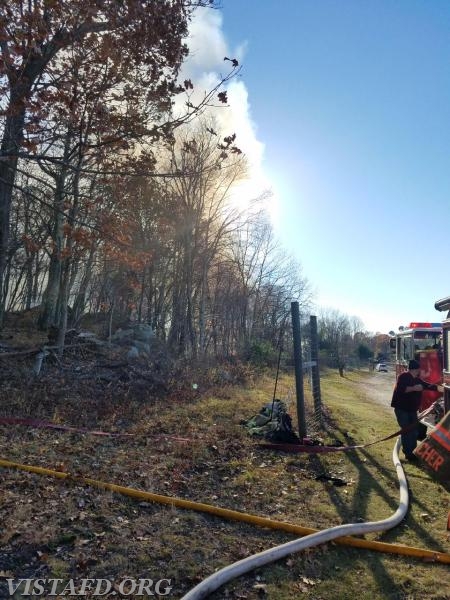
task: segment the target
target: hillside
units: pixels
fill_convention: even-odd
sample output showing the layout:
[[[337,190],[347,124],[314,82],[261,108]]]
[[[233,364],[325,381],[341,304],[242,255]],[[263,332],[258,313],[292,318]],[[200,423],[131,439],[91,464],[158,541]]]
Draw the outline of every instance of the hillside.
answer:
[[[127,435],[110,436],[21,425],[0,425],[0,459],[42,467],[64,474],[65,480],[2,467],[1,504],[0,597],[9,597],[6,578],[110,579],[114,584],[111,593],[127,590],[124,579],[171,579],[170,597],[179,598],[216,569],[247,556],[293,539],[293,535],[186,509],[129,497],[80,482],[82,476],[172,498],[179,498],[318,529],[342,523],[386,518],[397,508],[397,483],[391,460],[392,440],[358,451],[317,455],[276,453],[260,447],[258,439],[249,436],[242,424],[272,400],[274,376],[256,375],[237,365],[168,378],[164,388],[151,381],[149,363],[129,361],[109,348],[73,347],[60,360],[47,356],[38,377],[30,375],[29,355],[18,355],[0,363],[4,377],[0,393],[0,415],[46,420],[62,425]],[[295,555],[240,578],[213,594],[211,598],[294,600],[298,598],[351,599],[357,594],[362,599],[448,598],[449,565],[425,563],[418,559],[330,543]],[[327,427],[320,432],[311,416],[310,395],[306,389],[308,431],[331,443],[367,443],[397,429],[389,408],[372,404],[371,391],[385,374],[350,372],[344,379],[328,371],[321,377]],[[405,465],[411,491],[411,505],[407,520],[391,532],[366,536],[372,539],[450,553],[450,536],[445,524],[449,507],[448,493],[416,465]],[[295,424],[294,386],[292,373],[282,373],[277,393],[288,405]]]

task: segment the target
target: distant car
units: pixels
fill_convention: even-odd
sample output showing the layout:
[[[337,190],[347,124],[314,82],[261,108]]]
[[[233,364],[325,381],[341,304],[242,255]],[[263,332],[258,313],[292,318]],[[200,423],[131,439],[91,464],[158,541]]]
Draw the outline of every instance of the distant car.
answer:
[[[386,364],[384,363],[378,363],[375,368],[376,371],[381,372],[388,372],[388,368]]]

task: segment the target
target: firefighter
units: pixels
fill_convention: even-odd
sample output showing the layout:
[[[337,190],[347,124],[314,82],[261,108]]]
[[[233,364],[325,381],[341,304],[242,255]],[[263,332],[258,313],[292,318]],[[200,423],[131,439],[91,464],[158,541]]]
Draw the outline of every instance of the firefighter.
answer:
[[[394,409],[398,424],[403,429],[407,429],[401,435],[402,448],[406,459],[412,461],[417,461],[417,457],[413,453],[417,445],[419,420],[418,422],[418,411],[421,401],[421,394],[424,389],[437,391],[437,386],[433,384],[429,384],[419,378],[420,370],[420,364],[415,360],[409,360],[408,370],[399,375],[393,394],[391,405]]]

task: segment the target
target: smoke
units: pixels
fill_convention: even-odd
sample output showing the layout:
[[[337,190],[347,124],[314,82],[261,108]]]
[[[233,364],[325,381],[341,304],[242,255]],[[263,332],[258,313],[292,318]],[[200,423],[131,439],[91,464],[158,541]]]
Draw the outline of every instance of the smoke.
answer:
[[[232,62],[223,58],[236,59],[240,65],[245,65],[246,43],[231,49],[224,32],[222,13],[218,10],[207,8],[201,8],[195,11],[189,30],[189,36],[186,41],[189,48],[189,55],[182,68],[180,80],[190,79],[195,87],[191,99],[194,104],[202,99],[206,92],[218,84],[232,69]],[[240,195],[244,193],[254,198],[262,194],[271,185],[265,178],[262,171],[262,164],[264,152],[264,145],[257,137],[256,126],[252,119],[249,95],[243,76],[240,72],[223,87],[227,93],[227,104],[223,106],[217,98],[214,99],[214,106],[208,108],[207,115],[212,116],[217,124],[218,132],[221,137],[235,133],[237,138],[235,143],[244,154],[248,163],[248,180],[240,185]]]

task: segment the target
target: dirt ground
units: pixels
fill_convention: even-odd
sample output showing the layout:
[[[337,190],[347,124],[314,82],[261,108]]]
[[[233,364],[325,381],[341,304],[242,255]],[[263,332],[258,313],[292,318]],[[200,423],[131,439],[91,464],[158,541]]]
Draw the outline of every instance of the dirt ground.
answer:
[[[379,372],[373,371],[371,375],[369,387],[364,384],[364,390],[367,395],[376,403],[389,408],[391,402],[393,389],[395,384],[395,371],[391,370],[388,372]],[[360,387],[363,387],[362,383]]]
[[[217,382],[196,377],[165,394],[149,393],[149,373],[137,363],[131,375],[119,360],[78,349],[74,357],[58,363],[47,361],[37,381],[31,380],[29,363],[18,366],[15,380],[4,380],[0,389],[0,402],[6,415],[24,415],[87,428],[130,433],[129,437],[104,437],[50,429],[0,426],[0,456],[13,462],[29,464],[69,475],[65,481],[12,469],[2,469],[0,496],[0,598],[10,598],[6,579],[38,578],[81,581],[85,578],[106,578],[115,586],[107,598],[119,597],[124,582],[143,578],[170,579],[173,591],[170,597],[180,597],[219,567],[286,541],[286,534],[154,502],[140,501],[80,482],[79,477],[89,477],[165,496],[214,505],[292,523],[300,522],[319,529],[359,519],[373,520],[375,508],[366,502],[378,493],[380,477],[389,491],[391,481],[383,466],[383,455],[379,445],[355,462],[345,456],[305,457],[269,453],[240,426],[273,396],[273,379],[258,378],[257,384],[231,385],[216,373]],[[364,583],[369,587],[359,599],[427,598],[412,593],[426,588],[421,578],[428,576],[428,568],[415,573],[411,583],[409,571],[399,576],[399,561],[383,558],[382,569],[369,552],[360,557],[332,546],[297,555],[262,572],[252,573],[213,595],[216,600],[274,598],[278,600],[333,598],[353,599],[363,573],[374,573]],[[343,385],[345,394],[358,397],[353,386],[360,386],[362,399],[368,395],[388,413],[395,373],[368,373],[366,378],[351,372],[343,379],[336,377],[327,387]],[[421,546],[411,532],[425,533],[416,523],[426,514],[428,546],[446,549],[446,538],[429,540],[435,514],[423,499],[403,532],[390,540]],[[394,591],[407,584],[409,596],[380,592],[388,588],[387,577]],[[345,595],[335,593],[337,571],[344,580]],[[379,420],[363,439],[380,437]],[[287,376],[279,382],[279,391],[290,390],[292,379]],[[433,572],[440,582],[443,576],[443,567],[436,565]],[[342,442],[348,440],[340,429],[331,431]],[[355,565],[347,576],[347,561]],[[145,389],[137,385],[144,376]],[[345,485],[335,486],[331,478]]]

